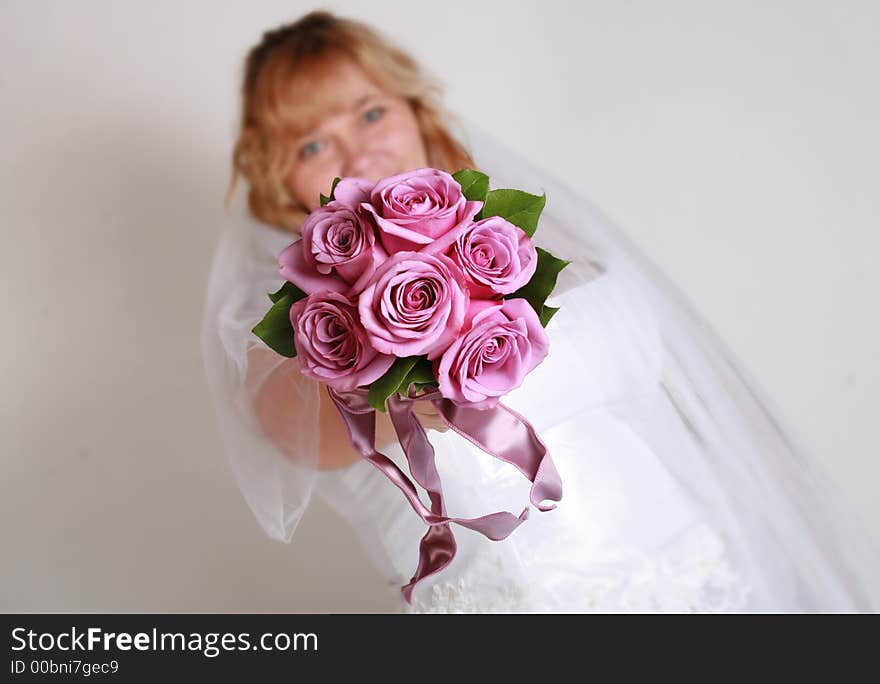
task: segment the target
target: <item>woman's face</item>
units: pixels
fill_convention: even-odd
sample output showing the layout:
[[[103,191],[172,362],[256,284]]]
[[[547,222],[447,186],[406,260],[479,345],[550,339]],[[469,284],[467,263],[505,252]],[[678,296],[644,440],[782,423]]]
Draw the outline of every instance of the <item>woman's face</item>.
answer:
[[[409,103],[404,99],[386,94],[370,80],[360,68],[349,62],[341,62],[320,85],[331,90],[330,97],[322,97],[319,101],[340,103],[341,107],[319,113],[317,126],[295,142],[295,161],[286,179],[288,187],[296,199],[311,211],[319,206],[320,193],[328,194],[334,177],[357,177],[374,180],[427,165],[427,155],[416,118]]]

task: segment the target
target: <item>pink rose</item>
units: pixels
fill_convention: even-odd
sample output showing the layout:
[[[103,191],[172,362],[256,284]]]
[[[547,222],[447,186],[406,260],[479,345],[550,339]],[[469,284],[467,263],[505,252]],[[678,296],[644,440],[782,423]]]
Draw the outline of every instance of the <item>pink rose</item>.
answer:
[[[334,200],[352,209],[356,209],[362,202],[368,201],[375,183],[365,179],[354,177],[349,177],[340,180],[337,184],[332,193]]]
[[[378,267],[372,280],[360,295],[358,306],[361,319],[373,347],[383,353],[404,357],[425,354],[431,359],[436,358],[452,343],[462,326],[469,302],[464,276],[456,264],[446,256],[425,254],[418,252],[400,252],[392,255]]]
[[[537,253],[533,242],[523,230],[500,217],[494,216],[472,224],[458,236],[449,254],[461,267],[467,280],[473,297],[484,298],[512,293],[529,282],[535,272],[537,264]]]
[[[356,305],[346,297],[338,293],[328,291],[314,294],[293,304],[290,310],[290,317],[294,332],[294,341],[302,373],[339,391],[344,391],[372,383],[384,374],[394,362],[394,357],[378,353],[368,342],[366,333],[359,321]]]
[[[302,239],[290,245],[279,256],[280,275],[307,293],[329,291],[358,293],[369,279],[378,264],[387,258],[387,252],[376,242],[374,228],[358,209],[358,205],[368,198],[372,184],[361,179],[352,178],[339,181],[334,192],[335,199],[310,213],[302,225]]]
[[[470,327],[447,348],[436,366],[441,394],[455,403],[486,409],[494,407],[500,397],[520,386],[525,376],[535,368],[548,354],[549,341],[536,313],[525,299],[517,298],[502,301],[498,304],[487,304],[485,300],[476,300],[469,313]]]
[[[422,168],[382,179],[374,187],[370,195],[370,202],[361,205],[362,209],[373,216],[383,244],[389,254],[401,251],[418,251],[427,245],[426,251],[433,253],[445,251],[483,206],[481,201],[467,201],[462,193],[460,184],[447,172],[431,168]]]

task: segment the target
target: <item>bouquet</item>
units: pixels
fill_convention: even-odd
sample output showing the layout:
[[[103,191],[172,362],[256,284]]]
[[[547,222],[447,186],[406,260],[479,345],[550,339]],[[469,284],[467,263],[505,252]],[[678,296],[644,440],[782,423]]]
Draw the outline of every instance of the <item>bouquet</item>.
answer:
[[[541,511],[552,510],[561,498],[561,481],[545,445],[527,420],[498,400],[522,384],[524,379],[549,353],[549,341],[544,328],[559,308],[546,305],[561,270],[570,263],[536,246],[532,239],[547,198],[515,189],[489,189],[488,175],[469,168],[452,174],[433,168],[422,168],[371,182],[357,178],[338,178],[302,224],[301,237],[279,255],[279,270],[286,283],[269,297],[273,305],[252,331],[280,355],[298,358],[301,372],[324,385],[347,426],[353,447],[397,485],[429,528],[421,542],[418,570],[401,592],[409,603],[416,583],[448,566],[457,550],[450,523],[457,523],[497,541],[505,538],[528,517],[528,505],[518,516],[506,510],[470,519],[447,516],[431,443],[411,407],[418,401],[431,401],[445,424],[484,451],[518,468],[532,483],[529,501]],[[409,465],[410,477],[375,447],[375,413],[387,410]],[[413,479],[428,492],[430,508],[419,497]]]

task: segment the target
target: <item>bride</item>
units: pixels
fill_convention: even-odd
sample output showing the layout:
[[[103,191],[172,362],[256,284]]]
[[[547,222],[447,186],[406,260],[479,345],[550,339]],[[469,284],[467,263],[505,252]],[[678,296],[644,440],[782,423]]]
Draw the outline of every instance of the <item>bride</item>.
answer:
[[[296,22],[266,33],[245,61],[241,125],[233,155],[232,197],[239,176],[248,181],[248,214],[229,221],[217,249],[203,317],[203,356],[229,461],[242,492],[267,535],[288,543],[313,495],[320,496],[351,524],[370,559],[385,576],[402,612],[876,612],[880,603],[880,556],[818,465],[793,444],[729,352],[664,276],[582,195],[545,176],[471,123],[456,136],[437,102],[437,88],[412,59],[366,25],[314,11]],[[494,542],[466,528],[455,527],[457,553],[448,565],[413,584],[420,542],[427,528],[398,489],[352,447],[344,422],[325,390],[299,372],[297,360],[278,356],[250,331],[271,305],[267,294],[279,289],[278,254],[298,237],[301,223],[337,175],[378,179],[426,165],[452,172],[468,167],[488,172],[493,187],[513,187],[548,196],[535,243],[572,263],[561,273],[551,304],[562,307],[547,327],[551,354],[503,402],[530,420],[547,446],[562,477],[564,496],[554,511],[536,511],[506,539]],[[518,512],[528,497],[528,483],[514,467],[492,458],[447,428],[427,400],[415,406],[433,444],[449,516],[471,517],[502,510]],[[377,412],[376,447],[406,471],[405,458],[387,414]]]

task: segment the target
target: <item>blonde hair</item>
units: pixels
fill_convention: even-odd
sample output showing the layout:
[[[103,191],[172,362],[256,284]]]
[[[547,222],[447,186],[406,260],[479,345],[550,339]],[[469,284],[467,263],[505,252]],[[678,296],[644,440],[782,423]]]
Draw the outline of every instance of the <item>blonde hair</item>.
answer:
[[[315,86],[340,59],[353,61],[387,93],[406,99],[412,108],[420,130],[430,166],[452,172],[475,165],[465,147],[450,133],[446,120],[452,117],[441,108],[439,101],[441,90],[438,84],[424,72],[413,58],[364,23],[340,18],[323,11],[314,11],[293,22],[264,33],[261,42],[250,50],[244,64],[241,121],[232,156],[232,175],[226,197],[227,208],[240,175],[249,182],[248,208],[257,219],[285,230],[297,232],[308,211],[292,195],[284,181],[294,159],[293,140],[315,124],[323,103],[314,100]]]

